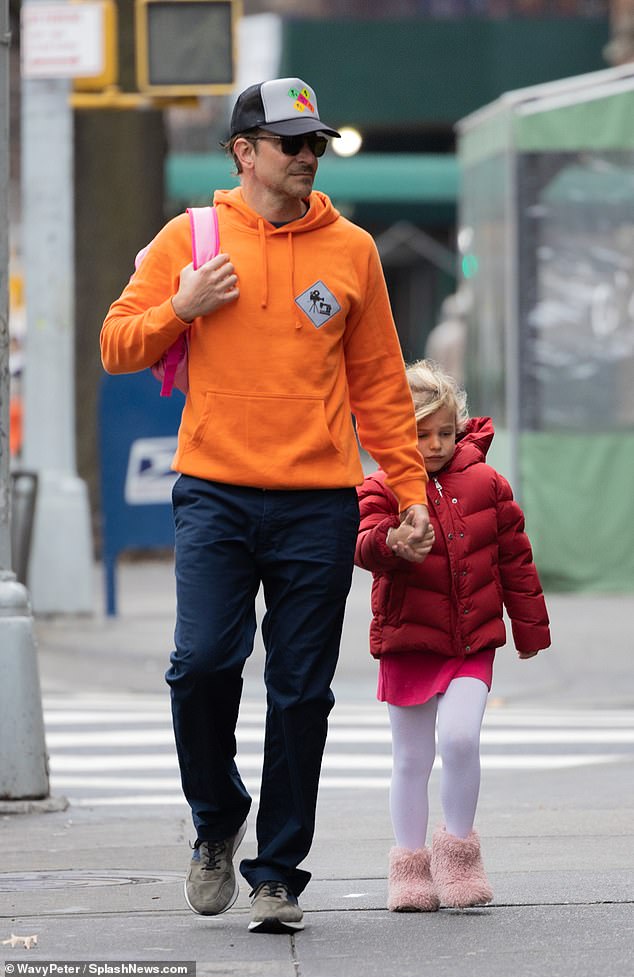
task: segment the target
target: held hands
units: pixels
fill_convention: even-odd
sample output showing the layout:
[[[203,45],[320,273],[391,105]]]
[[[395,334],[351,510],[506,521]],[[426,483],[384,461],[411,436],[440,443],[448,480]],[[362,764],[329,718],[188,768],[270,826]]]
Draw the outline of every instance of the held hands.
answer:
[[[408,508],[402,516],[401,526],[388,530],[386,542],[395,555],[412,562],[422,562],[431,550],[435,539],[433,528],[429,522],[429,515],[426,505],[415,505]]]
[[[198,316],[208,314],[237,299],[239,295],[238,280],[228,255],[220,253],[194,271],[192,262],[181,270],[178,292],[172,297],[172,304],[175,314],[183,321],[190,322]]]

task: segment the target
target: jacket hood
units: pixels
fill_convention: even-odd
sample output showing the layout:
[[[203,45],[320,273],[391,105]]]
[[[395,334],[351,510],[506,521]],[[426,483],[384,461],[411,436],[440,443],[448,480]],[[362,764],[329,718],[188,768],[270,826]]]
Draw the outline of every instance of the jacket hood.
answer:
[[[301,329],[303,324],[295,308],[295,254],[293,241],[296,236],[327,226],[339,219],[340,215],[327,196],[319,191],[314,191],[306,198],[309,208],[304,217],[276,227],[248,206],[243,197],[241,188],[237,187],[230,190],[217,190],[214,194],[214,206],[218,209],[221,228],[225,220],[241,231],[257,236],[260,274],[260,305],[262,309],[267,308],[269,301],[269,249],[273,239],[286,240],[288,259],[286,264],[288,280],[289,307],[293,309],[296,329]]]
[[[465,431],[458,439],[454,455],[450,463],[446,467],[445,471],[459,471],[473,464],[485,461],[487,453],[494,437],[494,427],[491,417],[474,417],[468,421]]]
[[[491,417],[475,417],[468,420],[464,433],[459,436],[454,454],[450,462],[436,474],[441,477],[444,473],[461,471],[476,463],[485,462],[487,453],[494,437],[494,426]],[[383,469],[379,469],[368,478],[377,477],[384,483],[386,475]]]

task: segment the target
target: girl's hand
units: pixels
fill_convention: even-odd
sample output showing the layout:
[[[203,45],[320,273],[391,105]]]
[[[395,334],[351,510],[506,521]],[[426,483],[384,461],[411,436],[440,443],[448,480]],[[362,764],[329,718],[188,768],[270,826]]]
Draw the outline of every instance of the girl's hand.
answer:
[[[534,651],[518,651],[518,656],[520,660],[526,660],[535,657],[539,653],[539,649]]]

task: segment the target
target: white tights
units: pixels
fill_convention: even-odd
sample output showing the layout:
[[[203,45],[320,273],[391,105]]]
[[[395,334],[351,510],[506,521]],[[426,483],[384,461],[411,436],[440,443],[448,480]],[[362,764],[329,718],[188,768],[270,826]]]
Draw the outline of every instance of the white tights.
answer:
[[[425,847],[429,816],[428,785],[436,753],[436,719],[438,730],[438,748],[442,763],[440,797],[447,832],[464,839],[473,828],[480,783],[480,758],[479,749],[480,731],[488,693],[487,685],[479,679],[463,677],[452,680],[446,692],[420,705],[402,707],[388,704],[392,736],[393,765],[390,792],[390,810],[396,844],[411,850]]]

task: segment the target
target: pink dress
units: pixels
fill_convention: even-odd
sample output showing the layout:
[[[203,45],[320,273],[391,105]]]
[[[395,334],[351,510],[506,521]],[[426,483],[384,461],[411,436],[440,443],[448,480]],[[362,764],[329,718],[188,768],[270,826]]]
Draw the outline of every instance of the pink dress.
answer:
[[[491,688],[495,649],[486,649],[463,658],[429,654],[416,654],[411,652],[386,654],[379,659],[379,666],[377,699],[394,705],[403,706],[422,704],[436,695],[444,693],[453,679],[459,677],[471,677],[479,679]]]

